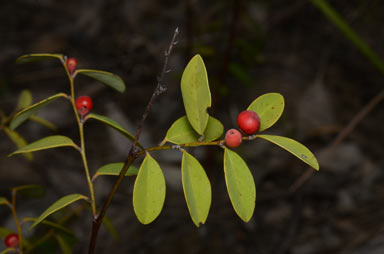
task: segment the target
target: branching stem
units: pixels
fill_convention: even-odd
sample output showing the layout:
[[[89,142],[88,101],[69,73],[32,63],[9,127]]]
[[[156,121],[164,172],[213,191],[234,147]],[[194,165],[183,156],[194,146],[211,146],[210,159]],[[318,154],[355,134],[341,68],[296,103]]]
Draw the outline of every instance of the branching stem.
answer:
[[[76,108],[75,101],[74,80],[72,76],[69,72],[67,67],[64,62],[64,66],[66,70],[68,77],[69,77],[71,94],[70,99],[71,104],[76,118],[77,125],[78,125],[80,141],[80,147],[79,151],[81,155],[82,160],[87,181],[90,193],[90,198],[93,217],[95,217],[97,213],[95,195],[94,191],[94,187],[91,179],[87,160],[86,153],[85,145],[84,136],[83,122],[81,120]]]
[[[141,120],[138,125],[134,141],[129,151],[127,159],[107,198],[102,208],[98,214],[93,221],[92,226],[92,230],[88,253],[90,254],[94,254],[95,250],[98,233],[102,222],[108,208],[112,200],[114,195],[121,183],[129,167],[138,157],[140,152],[138,153],[136,148],[141,134],[143,129],[144,123],[151,109],[152,105],[154,101],[161,93],[165,92],[166,88],[163,84],[163,79],[166,73],[168,73],[168,63],[169,57],[173,49],[176,44],[176,38],[179,32],[178,28],[176,28],[173,35],[170,45],[168,49],[165,53],[165,58],[163,68],[161,73],[158,79],[156,87],[146,107]]]

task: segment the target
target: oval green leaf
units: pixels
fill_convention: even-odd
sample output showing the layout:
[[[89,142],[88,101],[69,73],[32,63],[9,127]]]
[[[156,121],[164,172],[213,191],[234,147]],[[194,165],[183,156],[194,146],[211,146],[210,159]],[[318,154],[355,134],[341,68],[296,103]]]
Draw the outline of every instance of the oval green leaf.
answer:
[[[251,218],[253,214],[255,206],[256,194],[256,189],[253,177],[247,165],[241,157],[235,152],[229,149],[225,148],[224,157],[224,166],[225,180],[229,196],[234,209],[237,214],[243,221],[248,222]]]
[[[64,56],[61,54],[26,54],[28,55],[24,55],[17,58],[16,61],[17,64],[21,64],[33,62],[45,60],[59,59],[62,63],[64,60]]]
[[[31,229],[33,228],[40,223],[46,218],[50,215],[63,208],[81,199],[85,200],[89,199],[85,196],[80,194],[71,194],[61,198],[54,203],[43,212],[32,225],[29,229]]]
[[[190,61],[186,67],[183,73],[181,81],[181,88],[182,96],[187,117],[189,121],[194,129],[198,134],[203,135],[205,129],[207,125],[209,116],[207,110],[211,105],[211,95],[209,87],[208,78],[206,68],[203,60],[200,55],[195,55]]]
[[[17,195],[20,195],[29,198],[40,198],[44,196],[45,194],[45,190],[42,186],[38,185],[30,184],[32,185],[25,185],[16,187],[11,189],[12,191],[17,192]]]
[[[12,252],[13,253],[15,253],[17,250],[16,249],[11,247],[12,248],[8,248],[0,252],[0,254],[4,254]]]
[[[310,166],[316,170],[319,170],[319,165],[317,160],[313,153],[306,147],[300,143],[292,139],[286,137],[271,135],[257,135],[257,137],[264,139],[279,146],[292,154]]]
[[[65,241],[63,237],[58,234],[55,235],[55,236],[61,250],[61,253],[64,254],[72,254],[72,250],[69,244]]]
[[[133,142],[134,142],[135,138],[135,136],[130,133],[126,130],[125,130],[123,126],[114,120],[104,116],[97,114],[91,113],[86,116],[86,119],[94,119],[99,121],[116,130]],[[144,148],[139,142],[138,145],[141,149],[145,149]]]
[[[194,223],[198,228],[200,225],[200,223],[204,224],[208,216],[209,211],[211,204],[211,187],[210,182],[203,168],[197,159],[188,153],[184,151],[182,161],[182,183],[185,197],[189,212]]]
[[[200,136],[193,128],[185,115],[174,122],[167,132],[166,136],[164,140],[176,144],[184,144],[199,141]],[[224,128],[221,122],[215,118],[210,116],[207,126],[203,134],[204,138],[201,142],[208,142],[213,141],[220,137],[223,134]]]
[[[118,76],[112,73],[103,71],[96,70],[82,69],[78,69],[80,70],[76,70],[74,75],[80,74],[94,79],[122,93],[125,91],[125,84],[123,80]]]
[[[2,197],[0,197],[0,205],[9,205],[10,204],[8,200],[6,198]]]
[[[139,221],[143,224],[148,224],[155,220],[162,210],[165,198],[166,190],[166,185],[164,176],[160,167],[158,163],[148,153],[141,165],[134,185],[133,196],[133,205],[135,213]]]
[[[12,233],[14,233],[13,231],[7,228],[1,227],[0,228],[0,238],[4,239],[5,237],[6,239],[6,236]]]
[[[92,178],[92,180],[94,180],[100,175],[112,175],[117,176],[119,175],[121,170],[122,170],[125,163],[123,162],[118,162],[116,163],[110,163],[103,166],[99,168]],[[137,175],[139,170],[137,167],[131,166],[130,166],[127,171],[125,175],[126,176],[130,176]]]
[[[33,114],[35,113],[42,108],[48,105],[48,104],[61,97],[67,98],[67,95],[64,93],[59,93],[43,100],[28,107],[23,109],[14,116],[10,124],[10,129],[13,130],[26,120]]]
[[[32,95],[30,91],[26,89],[24,91],[23,89],[18,98],[18,101],[17,110],[19,110],[29,106],[32,104]]]
[[[12,156],[16,154],[20,154],[42,150],[54,148],[67,146],[71,146],[77,149],[77,147],[75,143],[69,138],[65,136],[57,135],[53,136],[49,136],[29,144],[28,145],[21,148],[10,154],[8,156]]]
[[[54,124],[49,121],[35,115],[31,115],[29,118],[30,120],[35,122],[52,130],[55,131],[57,130],[57,128]]]
[[[105,227],[109,232],[116,243],[119,243],[120,241],[120,237],[118,232],[116,228],[112,223],[110,219],[106,216],[104,216],[102,222]]]
[[[8,136],[14,143],[17,147],[17,148],[21,148],[27,145],[27,143],[23,137],[17,132],[6,127],[4,127],[4,131]],[[33,160],[33,156],[32,153],[26,153],[22,154],[27,158],[25,159],[31,160],[29,161]]]
[[[277,93],[268,93],[263,95],[262,95],[257,98],[251,103],[247,109],[254,111],[259,115],[260,119],[260,126],[259,131],[263,131],[269,128],[275,124],[281,116],[283,112],[285,104],[284,98],[281,94]]]
[[[53,222],[45,220],[44,220],[40,223],[52,228],[57,229],[61,231],[70,235],[74,235],[74,233],[69,229],[65,227],[60,224]],[[36,222],[38,218],[26,217],[24,217],[23,220],[23,222]]]
[[[26,197],[33,198],[38,198],[43,197],[45,193],[45,189],[42,186],[38,185],[30,184],[32,185],[24,185],[15,187],[11,189],[11,190],[15,192],[19,195],[19,194]]]

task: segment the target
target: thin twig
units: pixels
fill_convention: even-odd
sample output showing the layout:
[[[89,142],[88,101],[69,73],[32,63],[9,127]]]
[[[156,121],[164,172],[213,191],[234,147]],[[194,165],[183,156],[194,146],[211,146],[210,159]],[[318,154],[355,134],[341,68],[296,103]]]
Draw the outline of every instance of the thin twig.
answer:
[[[384,89],[383,89],[364,106],[358,113],[348,124],[337,136],[329,146],[327,149],[327,155],[331,152],[347,137],[364,118],[384,99]],[[313,174],[314,170],[310,168],[305,172],[292,184],[290,188],[290,192],[294,192],[301,187],[304,183],[308,181]]]
[[[92,225],[92,229],[90,242],[88,254],[94,254],[97,238],[98,233],[102,222],[108,208],[112,200],[114,195],[121,183],[129,167],[138,157],[138,153],[136,149],[145,121],[151,109],[152,105],[154,101],[161,93],[165,92],[166,88],[163,84],[163,79],[166,73],[168,73],[168,60],[171,53],[174,47],[177,43],[176,38],[179,32],[179,28],[176,28],[173,35],[170,45],[168,49],[165,53],[165,59],[163,68],[160,76],[158,79],[156,87],[148,103],[144,112],[141,120],[139,123],[133,144],[129,150],[128,157],[126,161],[107,198],[103,206],[98,215],[93,221]]]
[[[142,116],[142,118],[138,126],[133,145],[133,150],[135,151],[138,142],[144,125],[144,123],[151,109],[153,103],[156,98],[157,97],[162,93],[166,91],[166,87],[163,84],[163,79],[166,73],[168,73],[168,63],[169,57],[174,47],[177,43],[176,38],[179,32],[179,28],[175,28],[174,34],[168,49],[165,53],[165,58],[163,68],[161,74],[158,79],[157,85],[146,107],[145,111]]]

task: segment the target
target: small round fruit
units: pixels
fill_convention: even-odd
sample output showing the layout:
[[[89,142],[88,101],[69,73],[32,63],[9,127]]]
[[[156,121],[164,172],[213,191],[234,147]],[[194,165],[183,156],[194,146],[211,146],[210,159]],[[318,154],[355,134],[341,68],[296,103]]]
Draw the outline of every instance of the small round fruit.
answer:
[[[259,130],[260,124],[260,119],[257,113],[253,111],[249,110],[245,110],[247,111],[243,111],[238,115],[237,120],[238,125],[241,130],[245,133],[249,135],[250,134],[252,134]]]
[[[93,103],[90,97],[88,96],[81,96],[76,99],[75,104],[79,114],[83,117],[86,114],[90,112],[93,107]]]
[[[18,234],[16,234],[12,233],[12,234],[7,235],[5,239],[5,245],[10,248],[13,248],[18,247],[19,243],[19,238]]]
[[[229,147],[234,148],[239,146],[242,142],[242,135],[238,130],[234,129],[231,129],[227,131],[225,137],[225,144]]]
[[[76,67],[78,62],[76,58],[69,58],[66,60],[66,64],[68,69],[71,74],[73,74],[74,71]]]

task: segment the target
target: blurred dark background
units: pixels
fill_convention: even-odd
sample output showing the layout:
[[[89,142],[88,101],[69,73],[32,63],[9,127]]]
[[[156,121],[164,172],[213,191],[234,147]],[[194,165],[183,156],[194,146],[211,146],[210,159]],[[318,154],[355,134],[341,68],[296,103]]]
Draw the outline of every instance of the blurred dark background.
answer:
[[[0,110],[9,115],[17,103],[18,96],[23,89],[31,90],[35,102],[61,91],[68,92],[69,85],[60,63],[53,60],[16,66],[15,58],[27,53],[61,53],[79,59],[78,67],[110,71],[121,76],[128,88],[123,95],[87,78],[77,78],[77,94],[90,95],[94,101],[94,112],[105,115],[119,122],[133,133],[156,84],[173,31],[179,26],[178,44],[170,57],[171,72],[164,78],[168,90],[156,100],[145,126],[141,142],[148,147],[160,143],[170,125],[184,113],[179,84],[183,68],[194,54],[201,53],[207,68],[213,100],[210,114],[221,120],[226,130],[235,126],[236,115],[246,108],[253,99],[267,92],[279,92],[285,96],[286,106],[283,116],[268,132],[293,138],[309,147],[319,159],[320,171],[312,174],[305,164],[281,149],[264,141],[249,142],[236,150],[247,162],[255,178],[257,189],[256,212],[249,223],[244,223],[235,215],[226,192],[222,167],[222,149],[213,147],[190,149],[201,161],[211,181],[213,192],[211,211],[206,224],[196,229],[190,218],[181,188],[180,175],[180,153],[176,151],[152,153],[164,171],[167,181],[167,195],[163,211],[156,221],[146,226],[139,224],[132,210],[132,178],[127,178],[119,190],[107,215],[120,233],[120,244],[114,241],[106,229],[102,229],[98,243],[97,253],[258,253],[264,254],[384,253],[383,122],[383,74],[334,25],[311,1],[256,0],[210,1],[193,0],[175,1],[141,1],[97,0],[92,1],[15,0],[0,2]],[[9,187],[25,184],[39,184],[48,189],[44,199],[22,200],[18,203],[19,216],[37,216],[59,197],[73,193],[88,193],[80,157],[76,151],[64,148],[37,152],[32,163],[22,156],[6,157],[16,148],[2,130],[0,148],[0,195],[9,197]],[[330,4],[373,50],[378,57],[384,57],[384,2],[379,0],[332,0]],[[95,121],[86,124],[86,143],[91,172],[107,163],[125,160],[130,144],[123,136]],[[54,123],[59,129],[55,132],[33,122],[24,123],[16,130],[29,142],[54,134],[68,135],[77,141],[78,135],[71,107],[62,99],[39,111],[38,115]],[[67,226],[75,231],[77,239],[73,244],[73,253],[86,253],[90,231],[90,213],[86,210]],[[95,182],[98,204],[102,203],[111,187],[114,177],[100,177]],[[0,226],[14,228],[11,215],[6,207],[0,207]]]

